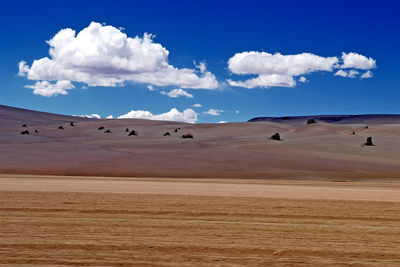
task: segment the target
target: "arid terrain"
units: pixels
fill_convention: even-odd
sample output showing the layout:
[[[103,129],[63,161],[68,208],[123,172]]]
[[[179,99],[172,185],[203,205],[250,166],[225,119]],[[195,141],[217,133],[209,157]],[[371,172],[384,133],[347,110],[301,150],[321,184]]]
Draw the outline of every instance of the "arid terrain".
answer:
[[[217,124],[194,124],[134,119],[106,119],[100,120],[52,114],[0,106],[0,173],[19,174],[78,175],[100,176],[208,178],[269,178],[331,180],[350,179],[393,179],[400,178],[400,124],[393,123],[387,124],[378,123],[379,119],[386,123],[385,117],[370,118],[366,121],[356,120],[358,124],[337,124],[320,122],[308,125],[305,120],[294,123],[252,122]],[[372,137],[376,146],[362,147],[367,137]],[[278,132],[284,141],[269,140],[269,137]],[[182,139],[181,134],[193,133],[194,139]],[[127,128],[139,133],[135,136],[128,136]],[[23,130],[28,130],[30,135],[20,135]],[[77,126],[69,126],[71,120]],[[163,136],[168,131],[171,136]],[[367,124],[369,120],[375,124]],[[61,125],[65,129],[57,129]]]
[[[65,265],[88,266],[279,266],[400,266],[400,182],[345,182],[203,179],[72,177],[1,175],[0,183],[0,265],[57,266]]]
[[[134,119],[112,120],[100,120],[52,114],[0,106],[0,265],[47,266],[278,266],[400,266],[400,126],[389,118],[374,117],[364,121],[358,117],[343,124],[320,122],[307,125],[304,117],[282,122],[267,121],[219,124],[192,124]],[[370,135],[377,146],[361,146]],[[278,132],[284,141],[275,141],[268,138]],[[193,133],[194,139],[182,139],[181,134]],[[137,131],[138,135],[129,137],[126,128]],[[20,135],[27,129],[30,135]],[[171,136],[162,136],[167,130]]]

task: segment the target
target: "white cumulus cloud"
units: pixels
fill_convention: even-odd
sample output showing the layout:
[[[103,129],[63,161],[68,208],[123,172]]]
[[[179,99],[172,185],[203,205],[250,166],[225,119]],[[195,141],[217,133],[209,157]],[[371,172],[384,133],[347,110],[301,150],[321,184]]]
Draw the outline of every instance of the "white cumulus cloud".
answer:
[[[197,103],[192,105],[194,106],[192,107],[198,108],[202,107],[202,105]]]
[[[211,108],[207,111],[204,111],[203,114],[215,116],[219,116],[220,114],[221,113],[225,111]]]
[[[160,94],[166,95],[170,97],[171,98],[177,98],[182,96],[183,97],[191,98],[195,97],[191,94],[182,89],[174,89],[169,92],[161,91]]]
[[[152,85],[148,85],[147,88],[149,91],[155,91],[155,89]]]
[[[360,76],[360,78],[364,79],[367,78],[372,78],[373,76],[372,72],[369,70],[367,71]]]
[[[87,118],[98,119],[102,119],[102,117],[98,114],[91,114],[87,115],[83,114],[85,115],[78,115],[80,117]],[[75,116],[76,116],[76,115],[72,115]]]
[[[37,95],[45,96],[46,97],[50,97],[58,95],[66,95],[68,94],[67,90],[75,88],[75,87],[70,81],[64,80],[59,80],[55,83],[51,83],[47,81],[37,81],[35,84],[31,85],[26,85],[25,88],[28,88],[33,89],[33,93]]]
[[[348,75],[348,73],[347,72],[342,70],[338,70],[334,75],[335,76],[347,77]]]
[[[154,114],[149,111],[139,110],[132,110],[129,112],[125,114],[118,117],[118,119],[130,119],[134,118],[141,119],[158,120],[173,121],[178,121],[182,122],[195,123],[198,119],[197,114],[194,110],[190,109],[186,109],[181,112],[175,108],[172,108],[169,112],[158,114]]]
[[[246,52],[237,53],[228,60],[228,68],[233,74],[244,75],[256,75],[256,77],[247,79],[243,81],[236,81],[229,79],[226,81],[232,86],[242,87],[250,89],[258,87],[262,88],[275,87],[292,87],[296,86],[296,81],[295,77],[300,76],[298,79],[299,82],[305,82],[308,80],[303,76],[313,72],[322,71],[331,72],[336,69],[340,69],[334,75],[345,77],[354,78],[360,73],[356,70],[368,70],[376,67],[376,62],[375,60],[356,53],[342,53],[342,57],[326,57],[320,56],[310,53],[305,53],[290,55],[283,55],[279,53],[272,54],[265,52],[250,51]],[[341,69],[352,69],[347,71]]]
[[[259,76],[243,81],[236,81],[228,80],[228,83],[232,86],[237,86],[249,88],[262,87],[266,88],[272,86],[293,87],[297,84],[293,76],[298,76],[317,71],[332,71],[334,67],[338,62],[338,57],[323,57],[309,53],[305,53],[293,55],[283,55],[279,53],[272,54],[264,52],[249,51],[251,52],[246,52],[238,53],[229,59],[228,64],[228,68],[232,73],[241,75],[246,74],[255,74]]]
[[[350,70],[348,73],[348,77],[350,78],[354,78],[360,73],[356,70]]]
[[[126,81],[146,83],[158,86],[178,86],[182,88],[203,89],[214,89],[218,87],[218,83],[214,75],[205,69],[205,64],[200,62],[199,70],[186,68],[176,68],[168,63],[169,51],[160,44],[153,42],[153,35],[145,33],[142,37],[129,37],[119,29],[115,27],[92,22],[89,26],[77,33],[70,28],[62,29],[46,43],[50,45],[49,56],[34,61],[30,67],[24,60],[19,63],[19,76],[26,76],[29,80],[46,81],[68,81],[85,83],[89,86],[114,86],[123,85]]]
[[[343,63],[340,67],[344,69],[349,68],[359,69],[363,70],[367,70],[371,69],[376,68],[376,61],[370,57],[369,58],[360,54],[351,52],[352,53],[344,53],[343,51],[342,56]]]
[[[345,70],[339,70],[334,74],[334,76],[338,76],[352,78],[358,77],[356,76],[360,74],[360,72],[356,70],[343,71]],[[361,78],[363,78],[362,76]],[[371,74],[372,76],[372,73]]]

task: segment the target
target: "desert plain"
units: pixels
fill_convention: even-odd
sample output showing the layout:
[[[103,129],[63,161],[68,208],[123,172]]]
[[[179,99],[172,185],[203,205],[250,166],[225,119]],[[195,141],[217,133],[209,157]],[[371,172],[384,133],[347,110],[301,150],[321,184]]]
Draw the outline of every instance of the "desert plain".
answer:
[[[140,120],[95,120],[37,112],[0,106],[0,264],[30,266],[320,266],[400,266],[400,124],[375,121],[340,124],[319,122],[309,125],[304,123],[248,122],[220,124],[193,124]],[[276,132],[280,132],[283,142],[267,139]],[[377,146],[361,146],[370,135]],[[126,128],[137,131],[138,136],[127,136]],[[193,133],[194,139],[179,138],[184,133]],[[101,126],[111,130],[111,134],[97,128]],[[20,135],[27,128],[31,134]],[[171,136],[162,136],[167,130]],[[68,125],[73,120],[76,126]]]

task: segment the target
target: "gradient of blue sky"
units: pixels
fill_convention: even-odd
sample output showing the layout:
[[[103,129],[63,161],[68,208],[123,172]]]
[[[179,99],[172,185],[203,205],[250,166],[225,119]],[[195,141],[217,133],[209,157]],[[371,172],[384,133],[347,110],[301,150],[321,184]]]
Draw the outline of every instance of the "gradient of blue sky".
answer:
[[[63,1],[21,1],[17,3],[2,3],[0,13],[0,104],[65,114],[86,114],[97,113],[103,116],[124,114],[132,110],[148,110],[155,114],[166,112],[173,108],[181,110],[189,108],[195,103],[201,103],[203,107],[195,109],[199,116],[199,122],[242,121],[258,116],[273,116],[327,114],[400,113],[400,78],[399,73],[400,51],[400,4],[394,1],[247,1]],[[159,43],[169,51],[169,63],[180,68],[193,68],[193,60],[207,62],[207,69],[215,75],[219,82],[238,76],[231,74],[227,68],[227,61],[236,53],[246,51],[263,51],[271,53],[294,54],[307,52],[322,56],[340,56],[342,52],[355,52],[375,59],[378,67],[373,70],[374,77],[369,79],[351,79],[334,76],[329,72],[318,72],[306,76],[309,82],[299,83],[294,87],[273,87],[266,89],[253,89],[225,86],[217,90],[187,90],[194,98],[170,98],[155,91],[149,91],[146,84],[126,82],[124,87],[96,87],[85,90],[78,89],[70,90],[69,94],[48,98],[32,94],[32,90],[23,87],[33,82],[18,76],[18,61],[25,60],[30,65],[33,60],[47,56],[49,47],[44,41],[51,39],[61,28],[72,28],[78,32],[94,21],[124,28],[124,33],[131,37],[147,32],[156,35],[154,42]],[[219,117],[201,114],[210,108],[224,110]]]

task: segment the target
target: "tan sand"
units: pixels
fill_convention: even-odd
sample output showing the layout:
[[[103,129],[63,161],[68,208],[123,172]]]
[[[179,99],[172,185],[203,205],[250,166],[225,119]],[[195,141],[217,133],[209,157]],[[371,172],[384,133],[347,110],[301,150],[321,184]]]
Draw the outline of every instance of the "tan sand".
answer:
[[[32,266],[210,266],[400,266],[400,223],[399,182],[330,182],[308,181],[265,181],[259,180],[138,178],[134,179],[98,177],[50,177],[1,175],[0,183],[0,264]]]
[[[200,196],[245,197],[290,198],[324,200],[343,200],[400,202],[400,182],[310,182],[261,180],[217,179],[196,179],[192,178],[184,179],[158,178],[160,179],[140,178],[102,177],[70,177],[0,175],[0,191],[28,191],[102,193],[152,194]]]

